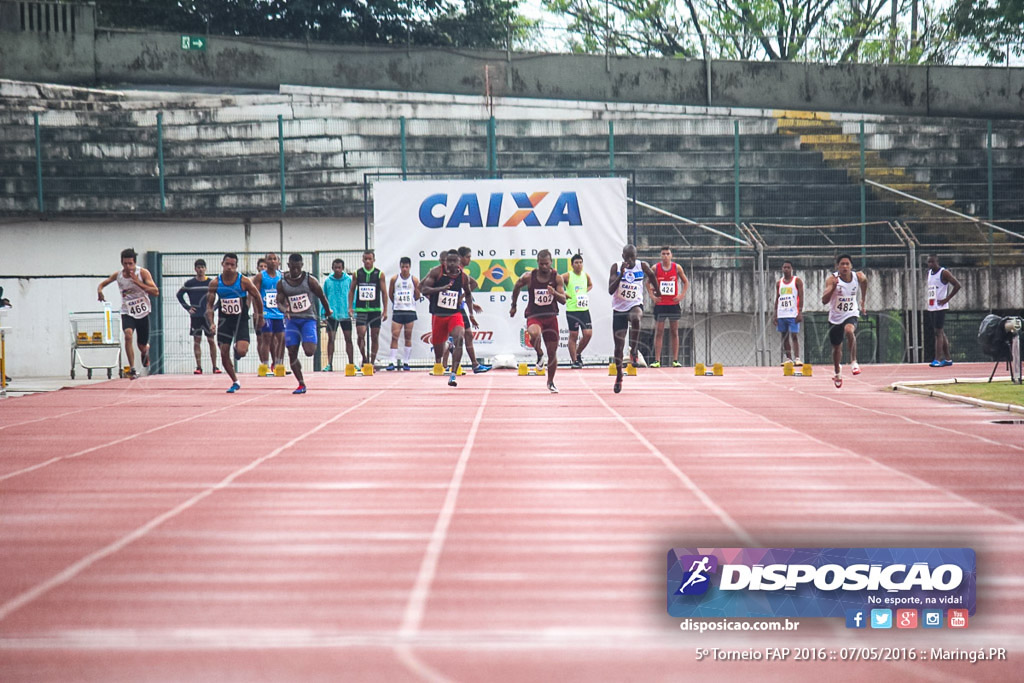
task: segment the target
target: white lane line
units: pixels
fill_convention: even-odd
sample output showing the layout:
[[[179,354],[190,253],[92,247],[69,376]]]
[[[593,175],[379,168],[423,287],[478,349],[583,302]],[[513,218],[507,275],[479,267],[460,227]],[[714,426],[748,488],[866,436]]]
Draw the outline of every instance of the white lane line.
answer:
[[[53,589],[67,582],[97,562],[117,552],[135,541],[140,539],[165,522],[172,519],[214,493],[227,487],[236,479],[274,457],[304,439],[314,434],[383,394],[385,390],[381,390],[376,393],[340,412],[330,419],[317,425],[306,432],[296,437],[264,456],[260,457],[225,477],[219,482],[198,493],[169,511],[158,516],[126,535],[76,562],[54,576],[21,593],[0,606],[0,622],[12,613]]]
[[[690,491],[728,528],[749,547],[759,547],[759,543],[752,536],[706,493],[699,487],[668,458],[616,410],[609,405],[580,375],[580,380],[595,398],[653,455]]]
[[[854,451],[847,447],[834,445],[800,430],[778,422],[766,416],[735,405],[699,389],[694,389],[699,393],[730,408],[737,410],[772,424],[782,429],[790,432],[839,452],[844,452],[858,459],[865,460],[880,468],[917,484],[926,489],[933,490],[970,507],[979,509],[1010,521],[1015,526],[1021,526],[1024,522],[1016,517],[960,495],[950,490],[927,481],[916,476],[885,464],[869,456]],[[676,384],[682,384],[677,379]],[[857,408],[854,404],[847,404]],[[816,399],[819,395],[813,395]]]
[[[102,444],[75,452],[67,455],[61,455],[31,466],[5,474],[0,476],[0,482],[31,472],[64,460],[75,458],[88,453],[115,445],[171,427],[191,421],[247,403],[265,397],[269,394],[260,394],[250,398],[225,406],[155,427]]]
[[[402,638],[412,638],[417,634],[422,623],[425,607],[436,572],[438,563],[446,538],[466,468],[491,391],[494,376],[491,376],[461,453],[451,477],[444,502],[435,524],[426,552],[422,560],[416,580],[407,603],[399,633]]]

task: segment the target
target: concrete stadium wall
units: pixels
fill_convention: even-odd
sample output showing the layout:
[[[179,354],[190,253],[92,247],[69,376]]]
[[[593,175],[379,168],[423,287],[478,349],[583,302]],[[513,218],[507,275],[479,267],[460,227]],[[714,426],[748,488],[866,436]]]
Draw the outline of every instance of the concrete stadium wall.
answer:
[[[361,249],[364,245],[362,220],[295,219],[284,222],[283,249],[281,228],[276,222],[252,224],[247,236],[245,225],[174,222],[112,222],[30,221],[0,225],[0,283],[14,307],[7,314],[5,323],[14,328],[8,337],[9,372],[10,376],[59,376],[69,373],[70,331],[68,316],[69,312],[101,310],[95,291],[100,281],[119,269],[119,251],[130,246],[140,253],[140,264],[147,268],[146,252],[317,251]],[[104,291],[108,301],[119,311],[120,296],[114,283]],[[209,264],[210,275],[218,273],[217,264]],[[161,291],[163,297],[174,296],[175,291]]]
[[[493,95],[574,100],[818,110],[822,111],[994,118],[1024,118],[1024,69],[991,67],[828,65],[796,63],[712,61],[709,102],[705,62],[694,60],[543,54],[425,48],[410,49],[297,43],[240,37],[211,36],[206,51],[182,51],[178,34],[98,28],[92,38],[83,29],[73,36],[20,31],[0,13],[0,77],[81,85],[110,83],[159,84],[276,89],[282,84],[482,95],[489,79]]]

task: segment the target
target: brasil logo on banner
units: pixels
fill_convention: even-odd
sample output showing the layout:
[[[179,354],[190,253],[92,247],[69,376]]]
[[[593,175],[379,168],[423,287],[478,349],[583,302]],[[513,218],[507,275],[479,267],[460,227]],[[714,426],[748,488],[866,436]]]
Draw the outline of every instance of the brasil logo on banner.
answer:
[[[961,608],[974,615],[976,600],[976,557],[971,548],[675,548],[668,552],[667,590],[668,612],[672,617],[844,617],[847,609],[898,608]]]

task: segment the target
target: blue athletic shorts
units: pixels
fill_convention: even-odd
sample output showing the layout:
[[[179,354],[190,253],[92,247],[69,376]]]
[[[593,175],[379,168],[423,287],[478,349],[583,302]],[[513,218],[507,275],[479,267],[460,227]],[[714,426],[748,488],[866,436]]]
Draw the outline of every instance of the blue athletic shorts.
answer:
[[[800,332],[800,323],[797,322],[795,318],[779,318],[777,321],[777,330],[782,333],[793,333],[795,334]]]
[[[271,319],[265,318],[264,323],[261,329],[261,333],[279,333],[284,331],[284,319]]]
[[[315,344],[317,340],[318,321],[312,318],[288,319],[285,325],[285,346],[299,346],[300,341],[304,343],[311,343]]]

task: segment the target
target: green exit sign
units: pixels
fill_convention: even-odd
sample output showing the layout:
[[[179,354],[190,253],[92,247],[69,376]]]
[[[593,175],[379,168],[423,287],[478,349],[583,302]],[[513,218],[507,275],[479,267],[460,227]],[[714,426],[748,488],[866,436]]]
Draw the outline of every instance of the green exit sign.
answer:
[[[182,35],[180,44],[182,50],[206,50],[206,39],[201,36],[196,36]]]

